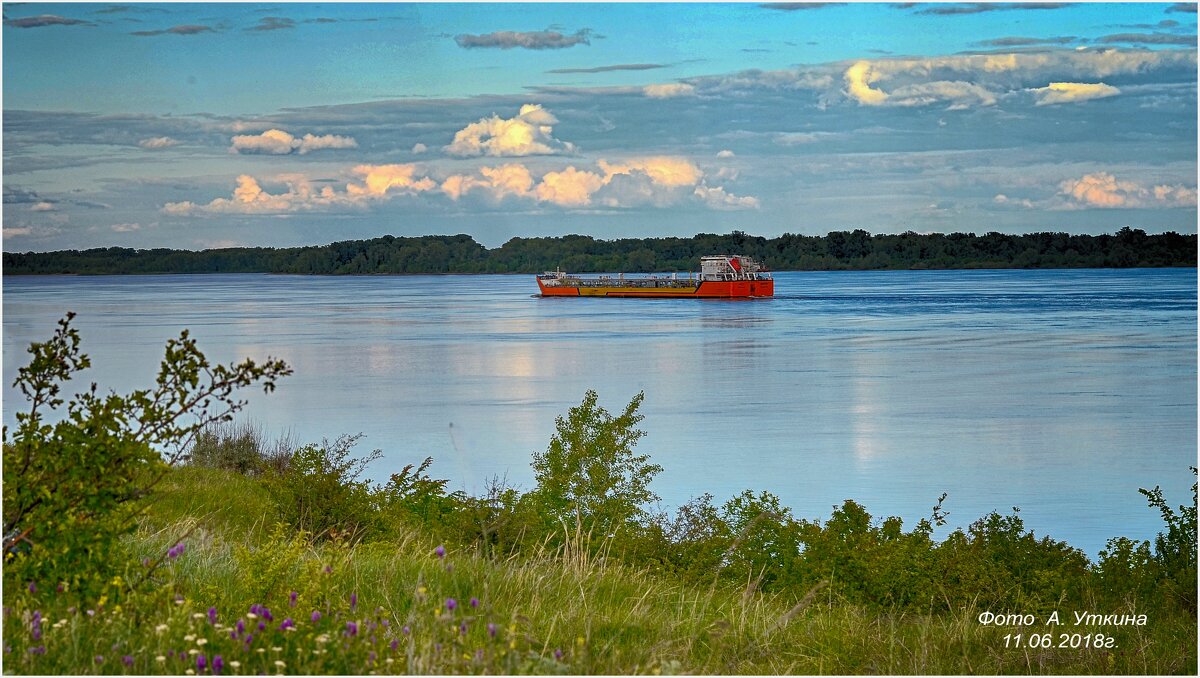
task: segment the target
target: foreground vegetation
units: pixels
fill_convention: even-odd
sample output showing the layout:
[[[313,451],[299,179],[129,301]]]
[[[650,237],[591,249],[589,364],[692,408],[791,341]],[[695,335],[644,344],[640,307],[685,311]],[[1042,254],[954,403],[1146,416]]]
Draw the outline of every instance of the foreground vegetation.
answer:
[[[270,387],[289,370],[279,361],[210,366],[186,335],[170,343],[156,387],[125,396],[86,393],[67,404],[68,418],[49,425],[43,409],[61,407],[58,386],[87,363],[68,317],[50,341],[36,345],[17,382],[32,402],[4,443],[4,668],[13,673],[243,674],[488,673],[1196,673],[1196,486],[1191,506],[1170,507],[1157,488],[1142,492],[1165,521],[1155,543],[1114,538],[1095,563],[1067,544],[1027,532],[1018,514],[990,514],[938,542],[931,532],[946,516],[939,498],[928,517],[907,530],[898,518],[877,519],[850,500],[822,521],[797,518],[770,493],[748,491],[719,504],[706,494],[667,517],[647,510],[658,465],[637,452],[640,395],[611,415],[592,392],[560,418],[546,452],[533,455],[536,486],[525,492],[496,482],[482,497],[447,492],[424,460],[376,485],[362,478],[379,451],[356,457],[353,435],[309,445],[267,441],[253,426],[229,423],[241,404],[232,393],[253,383]],[[989,614],[1037,617],[992,623]],[[1098,616],[1076,626],[1077,614]],[[1062,625],[1046,625],[1056,611]]]
[[[1174,233],[1152,234],[1126,227],[1114,235],[1077,235],[1049,232],[1015,235],[996,233],[871,234],[862,230],[829,232],[825,237],[788,234],[770,240],[736,231],[726,235],[699,234],[691,238],[654,238],[605,241],[578,235],[553,238],[515,238],[490,251],[467,235],[381,238],[296,248],[234,248],[196,252],[180,250],[111,248],[41,253],[3,253],[4,274],[113,274],[242,272],[324,274],[538,273],[559,268],[575,272],[647,272],[696,271],[700,256],[718,253],[738,253],[756,256],[774,270],[873,270],[877,269],[1195,267],[1197,260],[1197,236]]]

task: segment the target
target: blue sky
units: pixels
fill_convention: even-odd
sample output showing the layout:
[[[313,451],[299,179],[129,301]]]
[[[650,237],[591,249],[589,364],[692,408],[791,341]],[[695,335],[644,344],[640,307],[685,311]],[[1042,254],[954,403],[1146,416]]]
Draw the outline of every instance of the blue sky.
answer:
[[[515,236],[585,233],[601,237],[688,235],[738,229],[767,236],[857,228],[878,232],[1111,232],[1123,226],[1196,232],[1196,4],[943,3],[581,4],[272,4],[5,4],[3,34],[4,250],[17,251],[109,246],[202,248],[241,245],[285,246],[391,234],[467,233],[491,247]]]

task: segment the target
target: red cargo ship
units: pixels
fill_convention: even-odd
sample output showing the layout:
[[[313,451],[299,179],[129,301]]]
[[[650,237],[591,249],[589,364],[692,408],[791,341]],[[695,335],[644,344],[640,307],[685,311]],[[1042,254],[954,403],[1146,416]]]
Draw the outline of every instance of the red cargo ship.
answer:
[[[698,275],[688,274],[686,278],[673,273],[667,278],[664,274],[630,277],[625,275],[584,277],[558,271],[545,273],[537,276],[538,285],[542,296],[582,296],[668,298],[686,297],[693,298],[741,298],[772,297],[774,291],[773,278],[764,266],[752,258],[741,255],[715,255],[701,257],[701,271]]]

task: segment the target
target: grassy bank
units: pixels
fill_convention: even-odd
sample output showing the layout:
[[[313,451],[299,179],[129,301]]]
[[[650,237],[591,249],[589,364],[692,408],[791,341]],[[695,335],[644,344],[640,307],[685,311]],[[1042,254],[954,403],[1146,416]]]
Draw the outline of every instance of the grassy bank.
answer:
[[[137,559],[155,560],[179,542],[186,548],[154,571],[159,585],[150,595],[87,610],[57,604],[55,591],[5,591],[5,671],[24,674],[151,673],[213,672],[216,656],[222,674],[297,673],[317,674],[418,673],[663,673],[852,674],[989,673],[1144,674],[1196,672],[1195,620],[1185,615],[1151,618],[1146,625],[1095,629],[1116,639],[1113,649],[1005,648],[1004,635],[1031,629],[981,625],[975,606],[946,612],[874,609],[846,602],[825,586],[803,595],[761,592],[747,585],[684,583],[596,555],[569,535],[561,546],[522,557],[486,558],[471,550],[452,550],[439,557],[435,539],[415,533],[353,546],[335,541],[315,542],[275,523],[273,501],[261,483],[229,471],[185,467],[170,472],[154,505],[128,543]],[[1061,628],[1038,626],[1033,631],[1079,632],[1068,623]]]

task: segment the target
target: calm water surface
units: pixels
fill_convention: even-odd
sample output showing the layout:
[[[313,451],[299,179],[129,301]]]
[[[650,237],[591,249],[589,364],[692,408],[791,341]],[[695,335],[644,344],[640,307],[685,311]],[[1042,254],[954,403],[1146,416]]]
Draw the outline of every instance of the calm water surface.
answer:
[[[1161,523],[1136,490],[1161,484],[1173,505],[1189,501],[1197,447],[1197,270],[1154,270],[778,273],[776,299],[754,301],[537,299],[532,276],[311,277],[258,275],[4,278],[3,285],[4,422],[11,427],[23,401],[11,385],[29,342],[48,338],[61,314],[72,309],[94,367],[85,378],[122,392],[151,384],[165,341],[187,327],[211,359],[282,357],[296,370],[272,395],[253,394],[247,413],[272,436],[288,431],[301,443],[362,431],[362,451],[380,447],[386,456],[371,469],[376,480],[431,455],[435,476],[451,478],[451,488],[477,492],[495,475],[527,489],[532,486],[531,453],[545,449],[559,416],[594,388],[610,412],[645,391],[642,450],[665,468],[653,485],[668,509],[708,491],[721,502],[744,489],[771,490],[800,517],[821,518],[845,498],[857,499],[875,516],[899,515],[909,524],[925,515],[944,490],[953,527],[1018,505],[1028,527],[1096,553],[1110,536],[1152,537]]]

